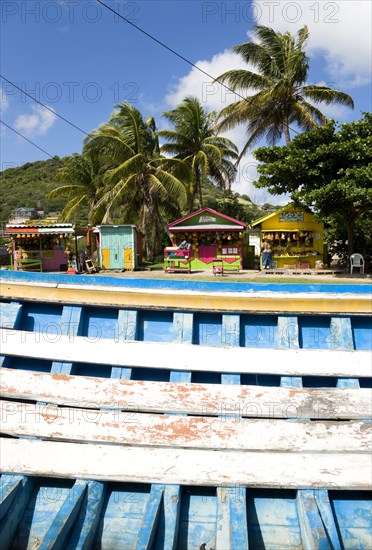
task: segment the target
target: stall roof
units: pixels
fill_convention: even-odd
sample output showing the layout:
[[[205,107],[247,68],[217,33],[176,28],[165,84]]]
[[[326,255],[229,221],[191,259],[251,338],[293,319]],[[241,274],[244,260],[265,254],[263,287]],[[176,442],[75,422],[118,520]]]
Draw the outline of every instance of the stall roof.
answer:
[[[259,225],[265,221],[276,215],[281,212],[294,209],[299,211],[310,212],[312,213],[310,209],[303,205],[295,205],[294,203],[290,203],[274,211],[272,211],[264,216],[257,219],[252,222],[251,221],[250,227],[254,228],[252,227]]]
[[[169,224],[168,227],[171,231],[210,230],[244,230],[248,224],[206,207],[190,214]],[[191,222],[195,219],[195,223]]]
[[[190,230],[197,231],[240,231],[245,229],[246,225],[241,224],[239,226],[219,224],[206,224],[201,226],[199,225],[194,225],[175,227],[169,228],[174,232],[179,232],[192,231]]]
[[[40,234],[44,235],[51,234],[57,234],[61,233],[68,234],[74,234],[74,228],[73,224],[69,223],[62,223],[58,224],[31,224],[7,224],[5,230],[4,234],[13,234],[17,233],[26,234]]]

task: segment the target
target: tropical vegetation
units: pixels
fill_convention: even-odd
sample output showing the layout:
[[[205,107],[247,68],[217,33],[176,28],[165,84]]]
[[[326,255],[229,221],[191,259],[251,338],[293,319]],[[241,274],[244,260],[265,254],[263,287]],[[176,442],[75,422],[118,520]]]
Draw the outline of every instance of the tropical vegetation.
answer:
[[[205,205],[248,223],[263,213],[247,196],[232,192],[231,188],[237,174],[237,164],[250,147],[265,137],[270,147],[260,147],[255,154],[260,163],[257,187],[265,187],[274,195],[289,193],[293,200],[312,207],[329,227],[328,233],[333,241],[347,240],[352,251],[354,238],[363,234],[361,226],[372,218],[370,193],[371,179],[371,114],[366,114],[362,120],[337,128],[320,110],[318,104],[340,104],[353,108],[353,100],[347,93],[324,86],[308,84],[309,64],[306,47],[309,34],[306,25],[295,36],[258,25],[253,32],[253,40],[235,46],[234,50],[249,65],[246,69],[228,71],[216,79],[241,96],[239,100],[226,107],[219,113],[210,112],[196,97],[188,96],[177,107],[162,114],[170,128],[158,131],[153,117],[145,118],[137,108],[126,102],[119,104],[109,121],[90,133],[84,142],[81,154],[32,163],[4,171],[0,182],[3,200],[0,206],[2,220],[7,222],[12,210],[20,206],[37,208],[46,212],[59,209],[62,220],[81,224],[116,223],[134,223],[144,236],[145,254],[151,261],[167,242],[167,223]],[[247,134],[246,142],[240,153],[235,144],[219,133],[244,123]],[[286,146],[273,147],[284,135]],[[291,132],[299,133],[294,127],[304,132],[291,140]]]
[[[104,213],[102,208],[98,207],[100,193],[103,183],[103,174],[98,154],[96,154],[92,151],[86,151],[84,155],[74,155],[66,159],[63,165],[54,177],[55,181],[64,184],[49,192],[49,198],[64,197],[65,201],[64,207],[60,215],[61,221],[69,221],[76,219],[76,215],[81,216],[81,212],[85,210],[88,224],[100,223]]]
[[[293,200],[308,206],[330,227],[329,234],[330,245],[340,240],[348,245],[346,252],[349,256],[355,250],[359,252],[371,252],[372,242],[372,113],[365,113],[361,120],[343,124],[339,129],[334,122],[295,137],[289,145],[280,147],[263,147],[255,150],[255,157],[261,163],[258,167],[259,177],[255,183],[256,187],[266,188],[274,195],[290,193]],[[359,235],[357,247],[355,249],[355,235]]]
[[[238,160],[238,150],[235,144],[230,140],[217,134],[215,126],[216,116],[214,112],[207,113],[205,109],[197,98],[189,96],[175,109],[166,112],[162,115],[173,125],[174,129],[157,132],[165,141],[161,148],[162,152],[175,158],[184,160],[191,169],[191,178],[189,182],[190,207],[192,210],[196,195],[198,199],[199,209],[204,207],[202,189],[202,184],[207,178],[223,190],[230,191],[232,182],[234,181],[237,170],[236,165],[232,162]]]
[[[163,215],[176,216],[187,203],[187,193],[182,178],[187,179],[187,168],[182,161],[161,156],[154,118],[151,117],[145,120],[139,110],[125,101],[112,116],[109,122],[90,134],[84,145],[83,154],[97,155],[101,162],[101,169],[103,173],[103,183],[95,210],[102,213],[102,223],[112,221],[115,212],[129,223],[136,220],[139,229],[144,236],[147,259],[152,260],[159,246],[159,229],[164,224]]]
[[[319,103],[344,105],[353,108],[353,99],[347,94],[324,85],[308,84],[309,61],[305,48],[309,33],[305,25],[294,38],[289,32],[282,34],[268,27],[257,25],[253,34],[255,41],[242,43],[232,48],[247,64],[255,68],[257,72],[246,69],[227,71],[216,79],[218,82],[225,83],[242,98],[229,105],[222,110],[219,116],[219,129],[229,129],[241,124],[246,125],[247,141],[240,154],[240,159],[253,144],[265,136],[269,145],[274,145],[284,135],[287,146],[291,139],[290,135],[291,125],[297,125],[301,130],[308,131],[327,122],[327,117],[315,106]],[[253,91],[253,95],[248,95]]]

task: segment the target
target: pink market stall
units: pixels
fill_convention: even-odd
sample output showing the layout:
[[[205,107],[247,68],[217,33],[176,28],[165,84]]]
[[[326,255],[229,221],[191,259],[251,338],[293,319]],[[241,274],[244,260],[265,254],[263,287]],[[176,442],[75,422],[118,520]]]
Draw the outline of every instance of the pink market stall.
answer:
[[[6,225],[4,235],[9,237],[9,250],[12,260],[12,266],[14,270],[63,271],[67,271],[74,230],[73,224],[67,223],[51,223],[49,224],[45,223],[21,224],[14,225],[10,224]]]

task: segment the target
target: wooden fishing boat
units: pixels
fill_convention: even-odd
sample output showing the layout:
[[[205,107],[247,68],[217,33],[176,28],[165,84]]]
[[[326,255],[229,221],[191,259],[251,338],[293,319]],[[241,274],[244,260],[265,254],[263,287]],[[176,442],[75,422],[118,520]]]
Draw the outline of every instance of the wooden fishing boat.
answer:
[[[371,289],[363,285],[267,285],[220,282],[211,283],[60,275],[3,271],[1,275],[1,414],[0,545],[2,549],[199,549],[204,550],[281,549],[372,549],[370,488],[371,484]]]

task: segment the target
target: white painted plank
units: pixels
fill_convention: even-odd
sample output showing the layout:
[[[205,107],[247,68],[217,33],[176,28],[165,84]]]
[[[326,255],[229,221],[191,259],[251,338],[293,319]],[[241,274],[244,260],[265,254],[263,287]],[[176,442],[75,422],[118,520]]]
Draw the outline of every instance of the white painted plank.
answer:
[[[371,353],[367,351],[343,351],[288,349],[262,349],[235,347],[222,347],[200,346],[183,343],[128,342],[103,339],[21,331],[6,329],[1,329],[0,339],[3,355],[21,356],[63,361],[104,365],[140,367],[175,370],[233,373],[252,373],[302,376],[371,377],[372,373]]]
[[[4,368],[0,368],[0,379],[1,395],[7,399],[39,401],[81,408],[108,408],[124,410],[131,412],[180,413],[210,416],[218,415],[223,419],[230,415],[237,417],[270,418],[356,419],[372,418],[372,406],[369,389],[325,388],[327,389],[309,388],[298,389],[294,388],[184,383],[153,382],[110,379],[35,372]]]
[[[128,447],[109,445],[97,445],[18,439],[0,438],[0,444],[3,470],[12,473],[70,478],[75,478],[78,472],[79,478],[84,478],[108,481],[197,485],[227,485],[238,484],[242,486],[277,488],[296,488],[331,486],[338,489],[366,490],[370,487],[371,457],[365,454],[333,453],[267,453],[257,452]]]
[[[190,448],[250,450],[266,450],[304,452],[372,452],[372,423],[354,422],[312,422],[308,421],[290,422],[283,420],[215,418],[211,417],[181,417],[112,411],[60,408],[56,406],[0,401],[1,418],[0,433],[18,437],[37,437],[45,439],[107,443],[127,445],[183,447]]]

